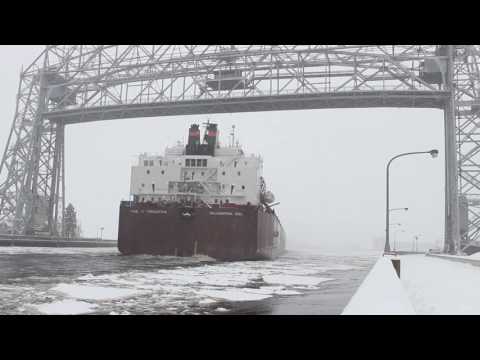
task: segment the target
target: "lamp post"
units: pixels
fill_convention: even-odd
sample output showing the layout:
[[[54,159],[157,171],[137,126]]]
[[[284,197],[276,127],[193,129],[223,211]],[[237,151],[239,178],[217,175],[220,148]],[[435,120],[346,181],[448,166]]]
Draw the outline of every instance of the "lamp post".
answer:
[[[418,252],[418,239],[420,235],[416,235],[414,238],[415,240],[414,247],[414,251],[417,252]]]
[[[394,209],[389,209],[390,212],[395,211],[403,210],[404,211],[408,211],[408,208],[392,208]]]
[[[104,227],[101,227],[100,230],[100,239],[101,241],[103,237],[103,233]]]
[[[397,249],[397,236],[398,232],[405,232],[405,230],[401,229],[400,229],[396,231],[394,235],[394,251],[398,250]]]
[[[438,156],[438,150],[434,149],[433,150],[420,152],[413,152],[403,153],[395,156],[391,158],[387,164],[386,169],[386,238],[384,252],[390,252],[389,231],[389,218],[390,214],[389,203],[389,169],[391,164],[393,160],[397,159],[397,158],[409,155],[424,154],[430,154],[434,158]]]

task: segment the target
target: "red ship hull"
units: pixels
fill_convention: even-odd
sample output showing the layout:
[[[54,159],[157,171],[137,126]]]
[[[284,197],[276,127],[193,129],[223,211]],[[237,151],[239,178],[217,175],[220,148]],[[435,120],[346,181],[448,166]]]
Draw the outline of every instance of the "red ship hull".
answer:
[[[183,256],[206,255],[213,258],[226,261],[275,259],[285,251],[285,233],[276,215],[272,210],[254,206],[243,206],[224,208],[216,207],[212,208],[202,207],[187,210],[181,206],[163,206],[155,204],[127,202],[122,202],[120,207],[118,245],[119,250],[123,255],[144,254]]]

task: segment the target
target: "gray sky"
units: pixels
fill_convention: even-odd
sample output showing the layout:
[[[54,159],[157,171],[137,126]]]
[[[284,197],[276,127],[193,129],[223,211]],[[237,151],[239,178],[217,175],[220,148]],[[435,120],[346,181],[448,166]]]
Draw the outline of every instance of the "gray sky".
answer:
[[[247,153],[261,154],[264,159],[264,175],[267,185],[281,203],[276,208],[286,231],[288,248],[315,248],[329,250],[365,249],[371,247],[373,238],[384,236],[385,200],[385,165],[390,157],[402,152],[440,149],[440,155],[436,160],[423,155],[396,160],[391,169],[391,207],[410,207],[409,212],[393,212],[391,222],[401,222],[405,233],[398,233],[398,240],[405,242],[410,241],[415,234],[422,234],[419,243],[434,242],[443,238],[444,218],[444,168],[443,111],[428,109],[333,109],[212,115],[209,120],[219,123],[221,138],[225,144],[232,124],[236,125],[237,137]],[[66,186],[67,200],[75,206],[86,236],[95,236],[99,227],[104,226],[104,237],[116,238],[119,200],[129,198],[130,167],[140,152],[162,152],[166,146],[185,139],[190,123],[207,121],[207,115],[118,120],[72,125],[66,129]],[[0,147],[3,154],[14,113],[20,68],[29,65],[42,50],[44,46],[10,46],[0,45]]]

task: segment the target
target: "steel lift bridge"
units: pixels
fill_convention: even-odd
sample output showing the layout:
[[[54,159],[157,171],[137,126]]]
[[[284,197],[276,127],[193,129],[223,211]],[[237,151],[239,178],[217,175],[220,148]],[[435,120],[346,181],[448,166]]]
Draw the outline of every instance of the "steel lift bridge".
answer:
[[[49,46],[21,73],[14,119],[0,165],[0,230],[22,234],[48,233],[61,236],[65,201],[64,130],[69,124],[118,119],[156,116],[303,109],[384,107],[433,108],[444,109],[446,162],[445,215],[445,251],[454,252],[480,237],[480,46],[464,45],[389,45],[383,46],[333,45],[213,45],[209,46],[187,45],[134,45],[128,46],[96,45]]]

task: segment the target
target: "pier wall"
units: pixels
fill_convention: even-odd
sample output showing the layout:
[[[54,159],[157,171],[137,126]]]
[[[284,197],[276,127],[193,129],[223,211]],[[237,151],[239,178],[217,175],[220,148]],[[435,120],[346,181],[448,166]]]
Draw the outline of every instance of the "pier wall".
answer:
[[[458,256],[454,255],[434,254],[428,254],[427,252],[426,256],[433,257],[456,262],[467,263],[476,266],[480,266],[480,259],[478,258],[472,258],[469,256]]]

